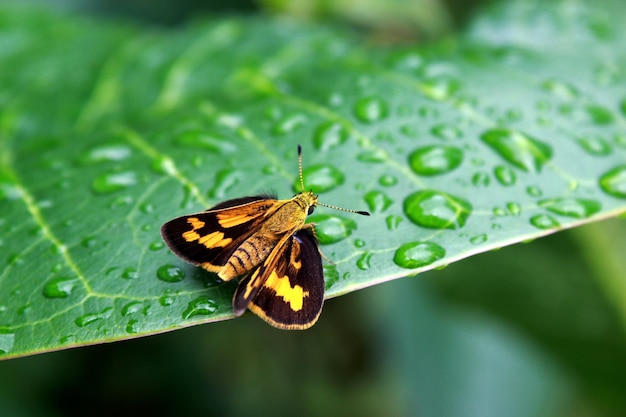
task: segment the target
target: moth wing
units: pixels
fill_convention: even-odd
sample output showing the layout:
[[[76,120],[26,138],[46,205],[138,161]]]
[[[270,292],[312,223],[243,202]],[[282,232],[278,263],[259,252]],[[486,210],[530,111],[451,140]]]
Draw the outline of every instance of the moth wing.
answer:
[[[277,200],[265,195],[261,195],[225,201],[203,212],[179,217],[165,223],[161,228],[161,234],[164,241],[175,254],[191,264],[198,265],[211,272],[219,272],[239,245],[254,233],[260,224],[275,205]]]
[[[236,314],[241,314],[247,308],[273,326],[282,329],[305,329],[311,327],[317,320],[321,312],[324,298],[324,280],[321,257],[316,239],[310,229],[301,229],[278,244],[265,262],[249,276],[244,279],[239,285],[233,299],[233,306]]]

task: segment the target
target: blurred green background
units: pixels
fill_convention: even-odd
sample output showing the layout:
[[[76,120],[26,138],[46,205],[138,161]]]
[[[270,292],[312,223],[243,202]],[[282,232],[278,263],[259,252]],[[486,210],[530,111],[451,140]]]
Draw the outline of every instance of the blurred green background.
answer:
[[[626,416],[626,306],[611,291],[611,280],[624,279],[626,238],[625,219],[616,219],[470,258],[440,270],[374,287],[328,301],[318,325],[305,332],[286,332],[271,328],[253,316],[135,340],[71,350],[0,362],[0,416],[166,415],[345,416],[507,416]],[[66,0],[44,3],[101,18],[121,17],[151,25],[174,27],[204,15],[278,13],[350,27],[360,32],[364,38],[386,42],[423,42],[452,34],[466,22],[480,2],[407,0],[352,2],[286,2],[277,0],[226,2],[155,0]]]

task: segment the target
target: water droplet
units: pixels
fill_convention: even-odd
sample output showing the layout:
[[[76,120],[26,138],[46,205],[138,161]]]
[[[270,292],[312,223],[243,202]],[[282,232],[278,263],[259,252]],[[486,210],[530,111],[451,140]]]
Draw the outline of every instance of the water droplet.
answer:
[[[334,189],[336,187],[344,183],[345,179],[343,173],[336,168],[330,165],[315,165],[309,167],[303,171],[304,184],[305,184],[307,188],[317,194]],[[300,184],[298,180],[293,186],[294,191],[300,192]]]
[[[608,109],[599,105],[590,104],[584,107],[585,110],[588,116],[588,120],[592,123],[598,125],[607,125],[613,123],[614,119],[612,112]]]
[[[98,146],[91,149],[82,160],[83,163],[88,163],[104,161],[120,161],[129,157],[132,153],[131,148],[122,144],[111,144]]]
[[[97,177],[92,183],[92,190],[100,194],[107,194],[121,190],[122,190],[137,183],[136,173],[131,171],[124,172],[103,174]]]
[[[169,306],[173,304],[174,300],[173,296],[172,296],[168,294],[164,294],[159,298],[159,302],[161,306]]]
[[[154,212],[154,205],[151,203],[142,203],[139,207],[139,209],[142,213],[147,214]]]
[[[314,132],[313,139],[314,146],[319,150],[325,151],[341,145],[347,141],[350,135],[349,134],[345,127],[338,123],[333,121],[326,121],[318,126]]]
[[[481,139],[490,147],[504,159],[513,165],[525,171],[534,172],[539,172],[544,164],[548,162],[552,156],[552,148],[547,144],[518,131],[506,129],[492,129],[482,134]]]
[[[539,206],[544,208],[551,212],[562,216],[566,216],[581,219],[589,217],[600,211],[601,205],[598,201],[589,199],[575,198],[553,198],[551,199],[546,199],[538,202]]]
[[[315,223],[315,232],[320,244],[324,245],[338,242],[350,236],[357,227],[355,220],[335,215],[320,214],[320,215],[309,216],[310,222]]]
[[[356,263],[357,267],[362,270],[368,270],[370,267],[370,263],[372,255],[372,253],[370,252],[364,252],[359,258]]]
[[[327,290],[331,287],[337,282],[339,281],[339,274],[337,270],[336,265],[330,264],[324,264],[323,266],[325,281],[325,289]]]
[[[136,279],[140,276],[136,268],[132,267],[128,267],[126,268],[125,268],[121,275],[122,278],[127,279]]]
[[[167,156],[159,155],[152,161],[151,165],[151,169],[158,174],[164,174],[172,176],[176,176],[178,175],[176,167],[174,162],[171,158]]]
[[[535,186],[528,186],[526,190],[526,191],[529,196],[536,197],[541,197],[543,194],[542,190],[539,187]]]
[[[15,334],[10,332],[8,329],[4,329],[0,328],[0,353],[6,354],[11,352],[13,348],[15,340]]]
[[[403,217],[395,215],[390,215],[386,217],[386,223],[388,230],[392,231],[397,229],[399,225],[403,220]]]
[[[455,229],[462,228],[465,224],[472,210],[472,205],[467,201],[443,192],[432,190],[424,190],[412,194],[407,197],[404,202],[404,210],[407,216],[417,225],[428,228],[441,229]]]
[[[604,156],[609,155],[612,151],[612,149],[608,142],[601,138],[597,137],[586,137],[584,138],[578,138],[577,142],[586,152],[592,155],[597,156]]]
[[[395,176],[387,174],[382,176],[379,179],[379,183],[380,185],[388,187],[393,186],[397,184],[398,180]]]
[[[365,241],[361,239],[355,239],[354,242],[354,246],[358,248],[364,247],[365,245]]]
[[[272,134],[277,135],[285,135],[291,133],[295,131],[306,124],[307,120],[306,116],[302,114],[292,114],[284,117],[275,124],[272,129]]]
[[[383,212],[393,204],[393,200],[384,193],[380,191],[373,190],[367,193],[364,198],[368,206],[370,211],[374,213]]]
[[[161,280],[167,282],[173,283],[182,281],[186,276],[184,271],[180,268],[169,264],[165,264],[158,268],[157,273],[157,277]]]
[[[515,184],[517,178],[515,172],[511,168],[507,166],[499,165],[494,168],[494,174],[499,183],[505,186],[511,186]]]
[[[33,309],[31,304],[29,303],[19,307],[16,311],[17,315],[21,316],[26,315],[31,313]]]
[[[0,178],[0,200],[16,200],[21,198],[22,192],[20,188],[15,184],[11,183],[9,179]]]
[[[113,307],[108,307],[97,313],[88,313],[83,315],[79,317],[75,320],[75,324],[80,327],[84,327],[99,320],[108,319],[111,315],[113,311]]]
[[[134,334],[138,332],[139,330],[139,325],[138,327],[139,321],[135,319],[132,319],[128,321],[125,331],[130,334]]]
[[[217,311],[217,304],[212,300],[205,296],[201,296],[189,302],[187,309],[183,312],[182,319],[188,319],[194,316],[199,315],[208,315],[212,314]]]
[[[560,226],[557,220],[553,217],[549,215],[543,214],[539,214],[531,217],[530,222],[533,226],[543,230],[556,228]]]
[[[238,184],[241,180],[245,180],[246,176],[241,172],[235,169],[231,168],[227,168],[219,171],[216,175],[215,184],[212,188],[208,193],[208,196],[212,198],[223,199],[228,193],[228,191]]]
[[[416,138],[419,136],[419,132],[417,128],[411,125],[402,125],[399,130],[402,134],[409,138]]]
[[[508,214],[503,208],[499,207],[494,207],[496,208],[493,208],[492,212],[495,216],[502,217],[507,216]]]
[[[489,174],[484,172],[476,172],[472,177],[472,183],[474,186],[481,187],[485,187],[489,186],[491,180]]]
[[[421,89],[427,96],[435,100],[446,100],[459,90],[460,84],[458,80],[450,78],[446,76],[439,76],[422,82]]]
[[[62,345],[68,344],[72,344],[76,342],[76,335],[72,335],[74,334],[70,335],[67,335],[60,338],[59,339],[59,343]]]
[[[57,277],[52,279],[45,284],[43,290],[43,295],[48,298],[65,298],[69,296],[78,282],[76,278],[61,277]]]
[[[175,140],[176,145],[201,149],[203,151],[221,155],[235,152],[237,149],[236,145],[228,138],[218,134],[213,134],[203,130],[190,130],[180,134]]]
[[[81,246],[83,246],[85,248],[90,248],[94,247],[97,243],[97,241],[95,237],[91,236],[87,236],[81,240]]]
[[[417,149],[409,155],[409,163],[412,170],[419,175],[429,176],[447,173],[457,168],[463,162],[463,152],[458,148],[452,146],[432,145]]]
[[[512,215],[517,216],[521,214],[522,209],[520,204],[515,202],[510,202],[506,205],[508,212]]]
[[[555,96],[563,100],[567,101],[571,101],[579,97],[580,95],[577,89],[573,86],[567,83],[562,82],[554,80],[547,80],[542,83],[541,87],[546,91],[551,93]]]
[[[463,134],[461,130],[458,127],[447,124],[439,124],[431,127],[431,133],[436,137],[446,140],[454,140],[462,138]]]
[[[607,193],[612,196],[619,198],[626,198],[626,165],[622,165],[614,168],[602,175],[599,181],[600,187]]]
[[[400,246],[396,251],[394,257],[394,263],[403,268],[409,269],[413,269],[429,265],[443,258],[446,252],[444,248],[437,244],[432,242],[412,242]]]
[[[470,238],[470,243],[476,245],[481,244],[487,241],[488,239],[488,235],[483,233]]]
[[[163,248],[164,246],[163,240],[162,242],[160,239],[149,244],[149,249],[152,251],[157,251]]]
[[[367,163],[382,163],[388,160],[388,155],[385,150],[379,149],[367,150],[369,151],[362,152],[357,155],[357,160]]]
[[[356,118],[359,120],[366,123],[373,123],[384,119],[388,116],[389,112],[388,106],[386,102],[378,98],[372,97],[368,97],[360,99],[356,102],[354,110]]]
[[[121,310],[121,315],[123,316],[127,316],[141,311],[143,307],[143,303],[138,301],[132,301],[123,306]]]

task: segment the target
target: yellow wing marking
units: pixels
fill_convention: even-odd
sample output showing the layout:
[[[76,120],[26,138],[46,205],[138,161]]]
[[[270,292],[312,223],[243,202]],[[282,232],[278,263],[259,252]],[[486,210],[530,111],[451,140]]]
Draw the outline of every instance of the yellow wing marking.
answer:
[[[301,310],[303,306],[303,299],[309,295],[309,291],[304,291],[300,285],[291,286],[288,276],[280,277],[273,271],[268,278],[264,285],[265,287],[270,288],[275,292],[277,296],[282,297],[285,302],[289,304],[291,309],[296,312]]]
[[[244,214],[234,215],[225,213],[221,214],[217,214],[217,218],[220,225],[224,228],[230,228],[248,222],[256,216],[251,216],[248,214]]]

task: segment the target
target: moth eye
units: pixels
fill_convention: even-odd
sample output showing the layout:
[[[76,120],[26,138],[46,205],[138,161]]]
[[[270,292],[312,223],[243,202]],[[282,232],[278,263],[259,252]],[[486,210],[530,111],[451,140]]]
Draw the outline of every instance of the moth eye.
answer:
[[[314,212],[315,206],[310,206],[308,209],[308,215],[310,215]]]

